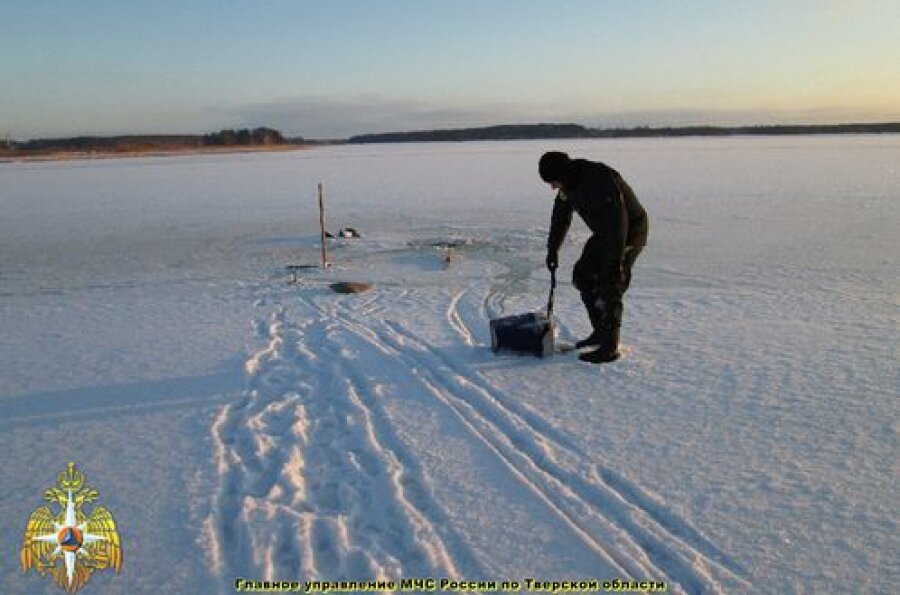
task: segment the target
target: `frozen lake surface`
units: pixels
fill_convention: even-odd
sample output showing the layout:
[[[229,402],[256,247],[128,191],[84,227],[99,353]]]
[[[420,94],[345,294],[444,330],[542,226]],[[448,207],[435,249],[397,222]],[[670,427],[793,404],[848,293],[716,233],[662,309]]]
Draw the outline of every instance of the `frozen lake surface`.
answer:
[[[342,146],[283,153],[0,164],[0,446],[2,450],[0,593],[57,593],[52,582],[20,572],[17,555],[27,518],[69,460],[77,462],[120,524],[125,560],[121,575],[97,573],[87,588],[96,593],[231,593],[235,578],[294,580],[395,580],[422,577],[492,580],[627,579],[665,581],[674,593],[890,593],[900,581],[898,525],[898,263],[900,259],[900,135],[868,136],[574,141]],[[551,148],[606,162],[626,176],[651,215],[651,233],[625,301],[624,358],[611,366],[590,366],[567,354],[541,359],[491,354],[488,319],[542,308],[549,283],[542,261],[553,193],[536,177],[537,158]],[[556,313],[560,337],[571,341],[588,333],[587,319],[567,276],[588,231],[577,221],[563,249]],[[325,183],[328,228],[355,227],[363,238],[330,241],[331,269],[303,271],[292,285],[284,266],[318,262],[316,183]],[[372,292],[337,296],[327,285],[345,280],[372,281]]]

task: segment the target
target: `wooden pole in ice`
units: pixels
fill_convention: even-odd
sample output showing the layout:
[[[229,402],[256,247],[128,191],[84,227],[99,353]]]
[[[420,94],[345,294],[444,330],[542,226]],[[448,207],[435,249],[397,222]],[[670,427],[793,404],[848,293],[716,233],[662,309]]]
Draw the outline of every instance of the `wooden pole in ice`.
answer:
[[[327,255],[325,231],[324,220],[324,204],[323,185],[320,181],[318,185],[318,194],[319,216],[320,230],[321,252],[321,264],[322,268],[326,268],[328,266]]]

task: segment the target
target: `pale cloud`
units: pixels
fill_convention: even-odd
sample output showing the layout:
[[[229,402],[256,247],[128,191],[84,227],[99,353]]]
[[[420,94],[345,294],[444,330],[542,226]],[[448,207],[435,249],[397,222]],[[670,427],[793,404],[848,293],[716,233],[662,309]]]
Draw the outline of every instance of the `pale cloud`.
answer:
[[[645,126],[658,127],[703,126],[751,126],[758,125],[863,123],[896,121],[900,116],[898,109],[880,109],[876,107],[866,109],[855,106],[830,105],[826,106],[795,108],[787,108],[727,109],[715,108],[639,110],[602,113],[582,116],[578,121],[590,126],[596,126],[608,128]]]
[[[842,20],[848,18],[866,17],[870,16],[875,8],[874,4],[872,0],[827,0],[824,5],[827,14],[831,19]]]
[[[304,98],[238,106],[228,110],[245,126],[265,125],[276,128],[289,135],[298,135],[311,139],[332,138],[344,138],[355,135],[370,133],[484,126],[499,124],[571,121],[572,115],[562,114],[543,106],[495,103],[461,106],[453,106],[435,101],[424,101],[361,96],[352,99]]]
[[[361,96],[351,99],[332,99],[321,97],[302,98],[237,106],[221,110],[222,119],[234,122],[236,127],[268,126],[281,130],[284,134],[312,139],[341,139],[360,134],[404,131],[473,127],[520,123],[575,123],[590,127],[607,127],[718,125],[817,124],[851,122],[893,121],[900,115],[896,111],[862,110],[857,107],[828,106],[791,109],[759,108],[738,108],[732,109],[710,108],[656,109],[599,112],[589,109],[562,109],[558,106],[543,104],[490,103],[455,106],[434,101],[398,99],[369,96]]]

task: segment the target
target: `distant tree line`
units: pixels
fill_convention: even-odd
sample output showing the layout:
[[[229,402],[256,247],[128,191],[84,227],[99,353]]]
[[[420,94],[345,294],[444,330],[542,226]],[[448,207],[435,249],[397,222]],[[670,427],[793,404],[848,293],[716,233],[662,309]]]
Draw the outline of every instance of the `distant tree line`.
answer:
[[[115,152],[184,149],[208,147],[259,146],[281,145],[289,143],[278,130],[262,127],[253,129],[225,129],[215,133],[200,135],[127,135],[103,137],[99,136],[84,136],[61,138],[38,139],[21,142],[6,140],[5,149],[20,152],[52,152],[56,151],[99,152]],[[291,139],[292,143],[302,143],[303,139],[299,137]],[[0,148],[4,148],[2,142]]]
[[[588,129],[589,137],[598,138],[645,137],[711,136],[754,135],[800,135],[823,134],[851,134],[896,133],[900,132],[900,123],[878,123],[872,124],[799,125],[763,125],[726,127],[704,126],[669,127],[647,127],[600,129]]]
[[[286,140],[279,131],[269,128],[262,127],[251,130],[249,129],[242,129],[236,130],[228,129],[224,129],[219,132],[205,135],[202,138],[202,145],[207,146],[270,145],[286,144]]]
[[[703,126],[675,127],[591,128],[575,124],[538,124],[506,125],[472,128],[399,132],[360,135],[349,138],[348,143],[386,143],[491,140],[578,138],[674,137],[695,136],[833,134],[860,133],[900,133],[900,123],[879,123],[875,124],[796,125],[780,125],[725,127]]]
[[[590,128],[576,124],[517,124],[470,128],[381,133],[354,136],[342,142],[361,144],[367,143],[443,142],[462,141],[582,138],[667,137],[747,135],[787,135],[900,133],[900,122],[866,124],[804,125],[780,125],[725,127],[705,126],[670,127]],[[335,143],[340,141],[313,141],[298,137],[286,138],[277,130],[260,126],[254,129],[224,129],[214,133],[199,135],[158,135],[86,136],[40,139],[18,142],[7,138],[0,141],[0,153],[7,155],[21,153],[83,152],[125,152],[158,151],[211,147],[269,146],[291,144]]]
[[[524,125],[501,125],[477,128],[434,130],[359,135],[350,138],[347,142],[353,143],[414,142],[490,140],[516,140],[540,138],[577,138],[587,136],[587,129],[577,124],[528,124]]]

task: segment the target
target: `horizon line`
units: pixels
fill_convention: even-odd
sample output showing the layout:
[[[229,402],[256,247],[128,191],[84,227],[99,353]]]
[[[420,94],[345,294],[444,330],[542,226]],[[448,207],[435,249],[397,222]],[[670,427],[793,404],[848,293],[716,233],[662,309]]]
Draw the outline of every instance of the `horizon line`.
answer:
[[[315,142],[338,142],[360,137],[465,131],[475,131],[506,127],[576,126],[589,131],[616,132],[709,130],[718,131],[756,129],[820,129],[850,127],[900,126],[900,120],[880,120],[876,121],[852,121],[825,123],[767,123],[724,125],[717,124],[655,125],[644,124],[636,125],[593,126],[570,121],[566,122],[510,123],[440,128],[424,128],[378,132],[369,132],[340,137],[306,137],[300,134],[287,134],[276,128],[264,125],[257,126],[225,127],[212,131],[269,129],[279,132],[287,141],[296,140]],[[82,139],[146,138],[161,137],[199,137],[212,133],[208,131],[192,132],[158,132],[146,133],[124,132],[108,134],[85,133],[69,135],[34,137],[23,140],[16,139],[7,134],[0,141],[9,144],[22,144],[39,141]]]

